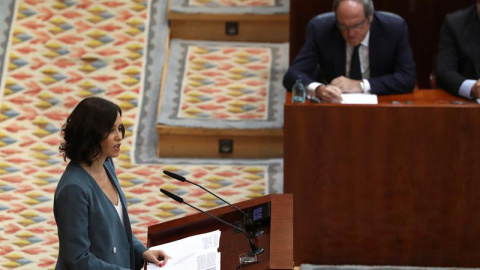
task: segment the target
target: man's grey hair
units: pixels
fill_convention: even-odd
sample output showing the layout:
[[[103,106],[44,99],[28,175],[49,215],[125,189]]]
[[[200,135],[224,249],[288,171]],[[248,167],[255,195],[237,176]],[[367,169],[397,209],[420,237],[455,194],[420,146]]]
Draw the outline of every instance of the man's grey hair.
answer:
[[[373,15],[374,11],[374,6],[372,0],[334,0],[333,5],[333,10],[336,14],[339,4],[344,1],[352,1],[357,2],[363,5],[364,9],[365,17],[368,18]]]

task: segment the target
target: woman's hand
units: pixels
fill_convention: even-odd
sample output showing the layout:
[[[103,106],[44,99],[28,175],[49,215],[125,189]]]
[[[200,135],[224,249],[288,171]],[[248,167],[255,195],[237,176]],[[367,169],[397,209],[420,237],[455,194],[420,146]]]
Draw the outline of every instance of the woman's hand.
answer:
[[[171,257],[166,254],[163,250],[154,250],[148,249],[142,254],[142,258],[146,261],[154,264],[159,266],[160,267],[166,264],[167,262]]]

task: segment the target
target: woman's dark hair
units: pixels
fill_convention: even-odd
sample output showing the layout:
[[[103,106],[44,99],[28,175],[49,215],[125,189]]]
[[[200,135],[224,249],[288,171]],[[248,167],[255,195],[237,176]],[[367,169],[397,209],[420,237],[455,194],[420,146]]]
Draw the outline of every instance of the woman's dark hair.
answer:
[[[98,97],[89,97],[82,100],[74,109],[67,119],[62,129],[64,142],[59,147],[60,151],[63,155],[65,162],[67,158],[78,163],[85,163],[90,166],[93,162],[94,158],[98,156],[102,151],[101,142],[108,137],[115,122],[118,114],[122,115],[122,111],[119,106],[105,99]],[[122,133],[122,138],[124,137],[125,131],[123,127],[119,127]]]

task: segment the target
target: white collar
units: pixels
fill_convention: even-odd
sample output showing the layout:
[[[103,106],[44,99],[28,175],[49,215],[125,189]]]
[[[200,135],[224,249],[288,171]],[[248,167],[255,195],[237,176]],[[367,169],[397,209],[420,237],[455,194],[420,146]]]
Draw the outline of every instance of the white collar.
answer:
[[[369,45],[369,40],[370,30],[369,30],[366,35],[364,39],[362,40],[360,44],[366,47],[370,46]]]
[[[361,41],[359,45],[361,45],[365,47],[366,48],[368,48],[369,44],[369,40],[370,30],[369,30],[366,35],[364,39]],[[351,44],[346,43],[347,47],[348,52],[349,51],[353,51],[354,46],[349,45]]]

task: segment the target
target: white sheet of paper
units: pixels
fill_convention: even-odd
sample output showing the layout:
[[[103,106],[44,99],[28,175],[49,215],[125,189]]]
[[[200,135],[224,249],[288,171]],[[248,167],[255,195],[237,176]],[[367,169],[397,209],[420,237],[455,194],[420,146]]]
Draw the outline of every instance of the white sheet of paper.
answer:
[[[377,95],[372,94],[356,93],[352,93],[348,94],[342,94],[343,104],[378,104],[378,100]]]
[[[220,237],[221,233],[219,229],[211,232],[192,236],[168,243],[152,247],[149,249],[160,249],[166,252],[171,257],[165,265],[161,267],[153,264],[147,264],[147,270],[184,270],[188,269],[197,270],[209,269],[216,270],[220,270],[220,252],[218,252]]]
[[[480,103],[480,99],[476,99],[477,103]]]

